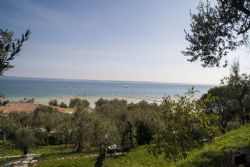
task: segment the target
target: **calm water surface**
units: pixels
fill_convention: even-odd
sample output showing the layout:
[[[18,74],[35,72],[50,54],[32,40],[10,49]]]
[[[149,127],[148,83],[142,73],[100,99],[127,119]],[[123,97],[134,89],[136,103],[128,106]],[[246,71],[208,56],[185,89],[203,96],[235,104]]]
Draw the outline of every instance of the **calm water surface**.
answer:
[[[186,84],[159,83],[146,82],[114,81],[104,81],[82,80],[74,80],[52,79],[37,79],[25,78],[5,77],[0,78],[0,93],[4,95],[8,98],[13,99],[17,97],[31,97],[35,98],[48,97],[61,97],[63,96],[68,97],[81,96],[104,97],[123,97],[148,98],[159,99],[167,95],[174,96],[177,94],[181,95],[193,86],[200,92],[196,96],[200,96],[213,86],[212,85]]]

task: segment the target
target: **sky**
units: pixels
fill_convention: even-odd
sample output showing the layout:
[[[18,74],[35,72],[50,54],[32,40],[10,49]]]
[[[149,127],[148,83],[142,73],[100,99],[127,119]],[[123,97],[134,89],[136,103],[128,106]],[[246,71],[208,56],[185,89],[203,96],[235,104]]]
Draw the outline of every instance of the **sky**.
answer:
[[[180,83],[190,83],[219,84],[220,80],[229,73],[229,68],[203,68],[200,62],[191,63],[187,61],[187,57],[183,56],[181,52],[188,44],[185,40],[185,36],[184,29],[189,30],[190,18],[190,10],[195,13],[199,0],[90,0],[0,0],[0,28],[12,30],[16,39],[27,29],[31,29],[32,33],[29,40],[25,43],[20,55],[11,63],[16,67],[9,70],[3,75],[10,76],[45,78],[81,79],[102,80],[145,81]],[[239,59],[242,72],[249,72],[250,68],[250,63],[249,52],[246,48],[242,48],[228,56],[230,60]]]

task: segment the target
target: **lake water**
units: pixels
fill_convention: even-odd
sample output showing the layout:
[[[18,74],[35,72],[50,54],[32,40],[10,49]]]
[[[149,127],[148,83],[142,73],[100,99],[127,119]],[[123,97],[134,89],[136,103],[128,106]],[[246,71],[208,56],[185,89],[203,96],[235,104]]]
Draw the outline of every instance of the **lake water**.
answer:
[[[213,86],[211,85],[189,84],[160,83],[146,82],[122,81],[106,81],[84,80],[75,80],[53,79],[41,79],[9,77],[1,77],[0,82],[0,93],[4,95],[11,100],[20,100],[25,97],[34,98],[39,101],[47,103],[48,99],[56,98],[62,101],[68,101],[70,97],[85,97],[91,101],[92,103],[101,97],[110,99],[113,98],[120,98],[127,99],[131,101],[140,100],[161,100],[163,96],[174,96],[178,94],[182,95],[189,89],[194,87],[200,92],[196,96],[200,96]]]

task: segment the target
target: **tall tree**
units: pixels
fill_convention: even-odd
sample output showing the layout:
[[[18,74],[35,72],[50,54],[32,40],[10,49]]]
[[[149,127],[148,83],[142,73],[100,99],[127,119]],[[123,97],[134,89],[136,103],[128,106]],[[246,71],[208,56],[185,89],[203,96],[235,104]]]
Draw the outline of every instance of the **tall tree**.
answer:
[[[94,131],[93,140],[95,143],[99,148],[99,154],[95,163],[95,167],[100,167],[104,166],[104,162],[106,157],[107,151],[108,146],[113,144],[117,144],[118,143],[120,139],[119,135],[119,131],[115,125],[114,121],[108,118],[105,118],[101,115],[95,114],[94,125],[93,127]]]
[[[186,39],[189,43],[189,46],[187,46],[185,51],[181,51],[184,55],[190,57],[189,61],[193,62],[199,60],[202,62],[202,66],[207,67],[212,67],[216,66],[219,67],[222,60],[224,61],[223,66],[227,66],[227,60],[223,59],[228,55],[229,51],[234,51],[240,46],[244,44],[248,44],[248,34],[250,27],[250,0],[217,0],[217,3],[215,5],[211,5],[210,1],[208,0],[206,3],[200,2],[199,6],[197,7],[198,13],[195,14],[191,13],[191,17],[190,32],[185,31],[186,35]]]
[[[205,141],[210,141],[215,135],[217,131],[216,121],[217,117],[212,115],[208,115],[204,112],[203,112],[205,104],[204,101],[200,101],[195,98],[195,90],[191,89],[183,96],[179,96],[176,100],[169,97],[164,98],[163,104],[163,108],[162,117],[164,124],[156,136],[155,140],[157,144],[151,147],[154,154],[163,154],[171,160],[175,160],[179,157],[186,158],[189,150],[195,147],[203,145]],[[205,99],[208,101],[209,99]]]
[[[241,119],[242,123],[245,123],[247,116],[249,113],[246,107],[249,102],[249,98],[250,84],[250,76],[247,74],[246,73],[240,74],[239,62],[235,62],[232,66],[231,68],[231,72],[229,76],[230,77],[226,77],[222,80],[222,84],[226,85],[233,90],[230,91],[234,91],[234,95],[236,100],[238,101],[240,109],[239,108],[240,121]]]
[[[29,39],[29,35],[31,34],[30,30],[26,30],[26,32],[21,35],[23,36],[19,39],[13,39],[13,32],[6,30],[4,30],[0,28],[0,75],[3,75],[4,72],[10,68],[11,68],[14,66],[10,64],[11,59],[12,60],[20,53],[23,43]],[[0,105],[4,105],[6,101],[5,100],[4,95],[0,94]]]
[[[86,110],[79,110],[75,112],[74,112],[72,120],[73,122],[73,140],[75,143],[76,147],[76,151],[79,152],[83,152],[84,146],[88,145],[90,143],[93,124],[93,118],[91,114],[85,109]]]
[[[249,105],[250,97],[250,76],[245,73],[240,73],[239,63],[236,60],[231,67],[229,76],[222,78],[221,85],[210,89],[207,93],[202,96],[201,100],[210,96],[214,97],[215,99],[209,103],[207,103],[205,111],[208,113],[216,113],[219,117],[219,121],[222,132],[227,132],[225,131],[232,129],[229,127],[233,124],[236,125],[240,125],[241,123],[245,123],[249,121],[250,109]]]

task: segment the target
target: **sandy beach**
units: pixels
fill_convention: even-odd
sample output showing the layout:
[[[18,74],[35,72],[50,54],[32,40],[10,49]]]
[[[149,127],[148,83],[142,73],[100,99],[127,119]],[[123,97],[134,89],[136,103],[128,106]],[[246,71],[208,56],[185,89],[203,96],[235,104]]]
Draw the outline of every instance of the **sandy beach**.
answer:
[[[90,103],[90,107],[93,108],[95,107],[95,102],[99,100],[101,98],[110,100],[115,99],[123,99],[127,101],[129,103],[137,103],[140,101],[144,100],[151,103],[155,102],[156,103],[160,103],[162,102],[162,98],[146,97],[137,97],[119,96],[104,96],[100,97],[94,96],[52,96],[48,97],[16,97],[8,98],[8,100],[13,101],[20,101],[24,99],[24,98],[29,99],[34,99],[34,102],[37,103],[47,105],[49,101],[56,98],[59,104],[62,102],[66,103],[68,105],[70,101],[70,99],[75,98],[87,99]]]

